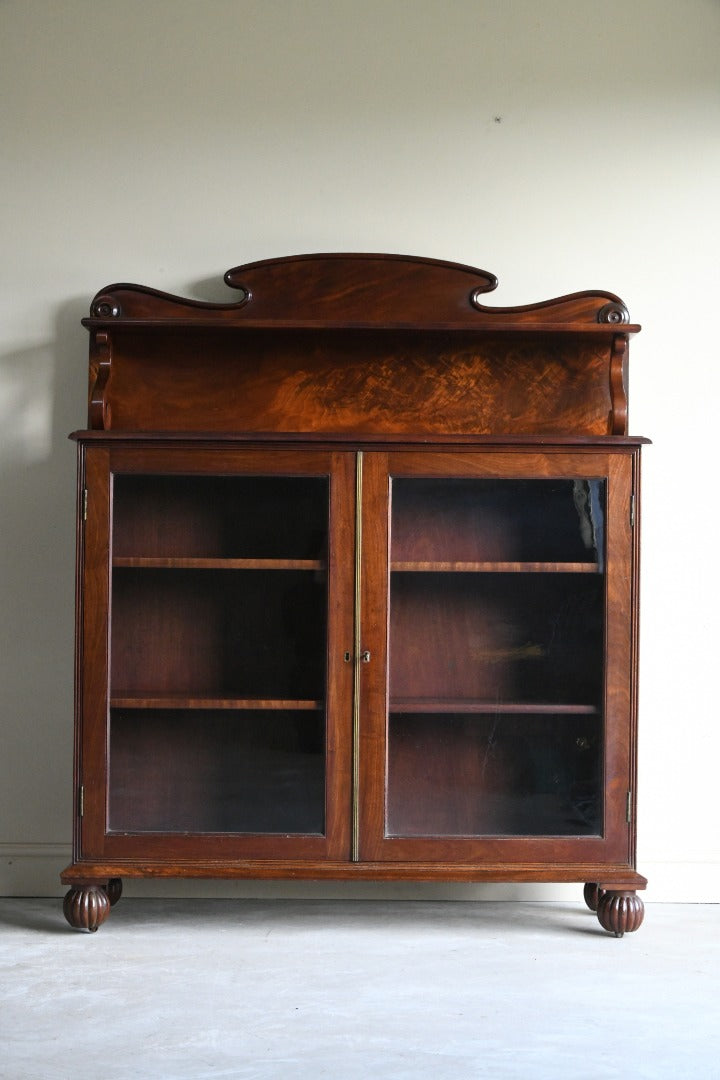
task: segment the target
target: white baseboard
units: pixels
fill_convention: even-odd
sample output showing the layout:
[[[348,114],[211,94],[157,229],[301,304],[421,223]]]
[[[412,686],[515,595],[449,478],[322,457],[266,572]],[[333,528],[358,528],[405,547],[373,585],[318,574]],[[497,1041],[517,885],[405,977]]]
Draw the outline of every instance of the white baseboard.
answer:
[[[256,881],[250,880],[226,881],[169,879],[155,880],[127,879],[124,883],[124,896],[149,897],[266,898],[438,900],[461,901],[493,900],[532,901],[571,901],[580,899],[578,884],[486,884],[480,885],[434,882],[408,882]],[[49,843],[0,843],[0,896],[36,896],[61,897],[65,891],[59,880],[60,873],[71,860],[70,845]],[[720,858],[705,862],[666,862],[644,863],[638,867],[650,882],[644,897],[647,902],[720,903]]]
[[[60,896],[64,891],[59,880],[59,874],[71,861],[72,852],[70,845],[55,843],[0,843],[0,896]]]

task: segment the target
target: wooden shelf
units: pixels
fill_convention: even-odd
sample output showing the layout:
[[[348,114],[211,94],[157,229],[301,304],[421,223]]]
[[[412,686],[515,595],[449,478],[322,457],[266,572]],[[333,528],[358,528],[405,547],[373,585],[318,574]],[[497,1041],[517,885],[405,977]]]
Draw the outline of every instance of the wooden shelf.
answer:
[[[149,695],[134,695],[125,691],[111,697],[110,702],[111,708],[136,709],[230,710],[317,711],[324,708],[324,702],[319,700],[216,697],[197,697],[171,694]]]
[[[113,568],[182,569],[260,570],[292,570],[309,571],[326,570],[326,563],[322,560],[288,559],[167,557],[114,556],[113,561]]]
[[[483,448],[513,447],[517,449],[580,448],[632,448],[651,445],[651,439],[641,436],[613,435],[521,434],[485,433],[469,434],[424,432],[418,429],[409,434],[398,432],[354,432],[350,438],[346,432],[310,432],[259,430],[213,430],[209,428],[192,430],[146,430],[105,429],[101,430],[81,429],[71,432],[67,438],[78,443],[109,442],[136,444],[176,443],[201,444],[277,444],[284,447],[297,441],[300,436],[306,444],[323,445],[350,444],[355,449],[401,445],[406,449],[426,449],[446,446],[476,450]]]
[[[597,715],[599,711],[596,706],[585,704],[524,703],[493,702],[463,699],[396,698],[390,700],[389,713],[437,713],[460,714],[550,715]]]
[[[544,334],[575,334],[606,337],[617,334],[634,335],[641,330],[640,324],[561,321],[533,322],[489,317],[475,322],[468,320],[429,321],[421,324],[407,322],[379,321],[269,318],[265,319],[250,319],[231,312],[219,313],[211,311],[204,317],[178,314],[167,317],[147,318],[136,317],[82,318],[82,325],[89,330],[162,330],[217,329],[254,332],[290,332],[307,331],[329,333],[346,331],[403,334],[453,333],[487,335],[512,333],[533,335]]]
[[[478,562],[458,561],[391,561],[391,572],[422,572],[481,573],[590,573],[595,574],[599,572],[599,564],[592,562],[521,562],[482,561]]]

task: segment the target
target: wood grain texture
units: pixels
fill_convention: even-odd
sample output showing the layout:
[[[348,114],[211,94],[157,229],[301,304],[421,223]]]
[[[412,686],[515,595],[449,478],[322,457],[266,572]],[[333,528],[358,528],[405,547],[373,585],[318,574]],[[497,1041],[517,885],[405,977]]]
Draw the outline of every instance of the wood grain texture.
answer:
[[[174,852],[168,851],[164,858],[158,844],[156,857],[147,855],[70,864],[61,874],[61,881],[66,884],[94,881],[103,886],[110,877],[151,878],[233,879],[238,878],[314,880],[382,880],[496,882],[584,882],[590,879],[600,879],[602,888],[641,890],[647,886],[647,879],[626,865],[588,859],[539,861],[530,859],[515,865],[490,859],[481,864],[446,860],[399,862],[392,865],[370,860],[355,864],[345,861],[303,859],[291,856],[286,858],[244,859],[233,856],[229,848],[220,858],[214,859],[207,854],[189,859],[174,858]]]
[[[639,328],[629,325],[623,303],[612,293],[582,292],[524,306],[489,308],[480,299],[497,285],[493,274],[460,264],[407,256],[329,254],[269,260],[229,270],[226,283],[242,292],[240,301],[224,305],[179,298],[139,285],[110,285],[95,297],[87,325],[91,332],[91,429],[246,431],[542,433],[575,431],[592,435],[626,431],[626,403],[615,367],[628,334]]]
[[[92,333],[90,348],[89,379],[89,399],[88,420],[90,428],[103,430],[111,427],[112,411],[107,399],[108,388],[112,367],[112,340],[109,332],[103,330]]]
[[[81,448],[84,481],[88,493],[86,522],[79,513],[80,526],[83,531],[83,558],[79,610],[80,632],[77,643],[80,677],[76,707],[76,721],[79,737],[76,753],[75,778],[75,806],[79,807],[79,792],[84,789],[84,815],[77,813],[76,856],[95,858],[101,855],[104,832],[107,782],[107,708],[110,611],[110,487],[109,454],[107,448],[97,447],[87,453]]]
[[[225,273],[225,283],[242,294],[236,301],[222,304],[187,299],[135,284],[112,284],[101,290],[92,301],[89,323],[181,318],[198,323],[232,325],[265,320],[330,324],[377,325],[431,325],[466,322],[468,326],[484,326],[489,323],[542,324],[595,323],[601,325],[629,324],[626,307],[614,293],[588,290],[530,304],[489,308],[481,298],[498,286],[494,274],[467,265],[416,256],[363,253],[330,253],[300,255],[260,261],[232,268]]]
[[[352,433],[469,434],[525,433],[602,435],[611,433],[610,338],[590,334],[578,339],[528,335],[482,336],[408,333],[398,338],[372,331],[360,336],[340,331],[298,335],[292,332],[220,334],[208,342],[212,331],[172,329],[124,331],[114,336],[113,373],[105,395],[113,429]]]
[[[152,697],[130,694],[124,696],[118,693],[110,697],[111,708],[135,709],[230,710],[254,710],[313,711],[323,709],[322,700],[209,697],[201,698],[175,694],[170,694]]]
[[[610,386],[612,406],[611,413],[611,434],[622,435],[627,433],[628,413],[628,405],[626,385],[627,375],[628,338],[623,335],[616,335],[613,340],[610,362]]]
[[[500,561],[486,562],[444,561],[392,561],[391,572],[493,573],[597,573],[598,567],[596,563],[568,562],[504,562]]]
[[[118,556],[113,558],[113,567],[158,569],[163,568],[172,569],[261,570],[294,570],[319,571],[325,569],[325,564],[320,560],[280,559],[258,559],[159,557],[128,557]]]

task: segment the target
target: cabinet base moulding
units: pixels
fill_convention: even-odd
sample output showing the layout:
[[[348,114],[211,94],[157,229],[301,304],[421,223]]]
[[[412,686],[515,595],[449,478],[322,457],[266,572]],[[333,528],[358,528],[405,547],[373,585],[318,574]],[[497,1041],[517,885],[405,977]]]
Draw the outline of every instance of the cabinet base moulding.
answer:
[[[643,890],[648,883],[642,875],[626,867],[611,868],[592,864],[554,867],[526,865],[521,867],[448,865],[409,863],[318,863],[267,860],[261,863],[239,862],[235,864],[225,861],[220,864],[193,862],[185,865],[156,863],[73,863],[61,875],[62,884],[101,884],[113,878],[175,878],[229,880],[235,879],[336,880],[442,882],[475,883],[597,883],[604,890]]]
[[[318,866],[295,866],[285,863],[272,867],[242,866],[206,866],[196,863],[189,867],[165,866],[72,865],[63,872],[60,879],[70,887],[65,897],[63,908],[68,924],[77,929],[95,933],[122,895],[122,874],[136,878],[280,878],[287,880],[349,879],[379,881],[395,881],[399,880],[490,883],[585,882],[583,895],[587,906],[595,913],[602,928],[618,937],[638,929],[643,922],[644,904],[634,890],[646,888],[646,880],[634,871],[622,870],[610,872],[605,867],[600,875],[597,867],[558,867],[553,875],[546,868],[526,867],[521,870],[454,866],[443,872],[437,866],[362,864],[341,864]],[[586,879],[601,876],[602,882]]]

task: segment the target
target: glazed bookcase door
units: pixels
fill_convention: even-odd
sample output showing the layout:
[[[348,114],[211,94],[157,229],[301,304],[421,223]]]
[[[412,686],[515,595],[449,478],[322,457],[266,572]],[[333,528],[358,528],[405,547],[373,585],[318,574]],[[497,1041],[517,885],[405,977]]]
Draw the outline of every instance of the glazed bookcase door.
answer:
[[[347,555],[354,533],[354,456],[299,450],[184,449],[156,447],[148,449],[90,447],[86,453],[87,518],[84,537],[82,734],[79,779],[84,789],[81,844],[83,858],[348,858],[350,830],[346,793],[351,769],[350,725],[342,720],[352,713],[352,665],[344,661],[344,650],[353,648],[353,566]]]
[[[506,862],[627,860],[631,841],[626,811],[631,772],[631,646],[628,613],[633,607],[631,522],[632,454],[499,452],[481,454],[401,453],[366,455],[363,482],[363,521],[376,523],[365,535],[362,619],[364,648],[372,659],[361,667],[360,854],[366,859]]]

